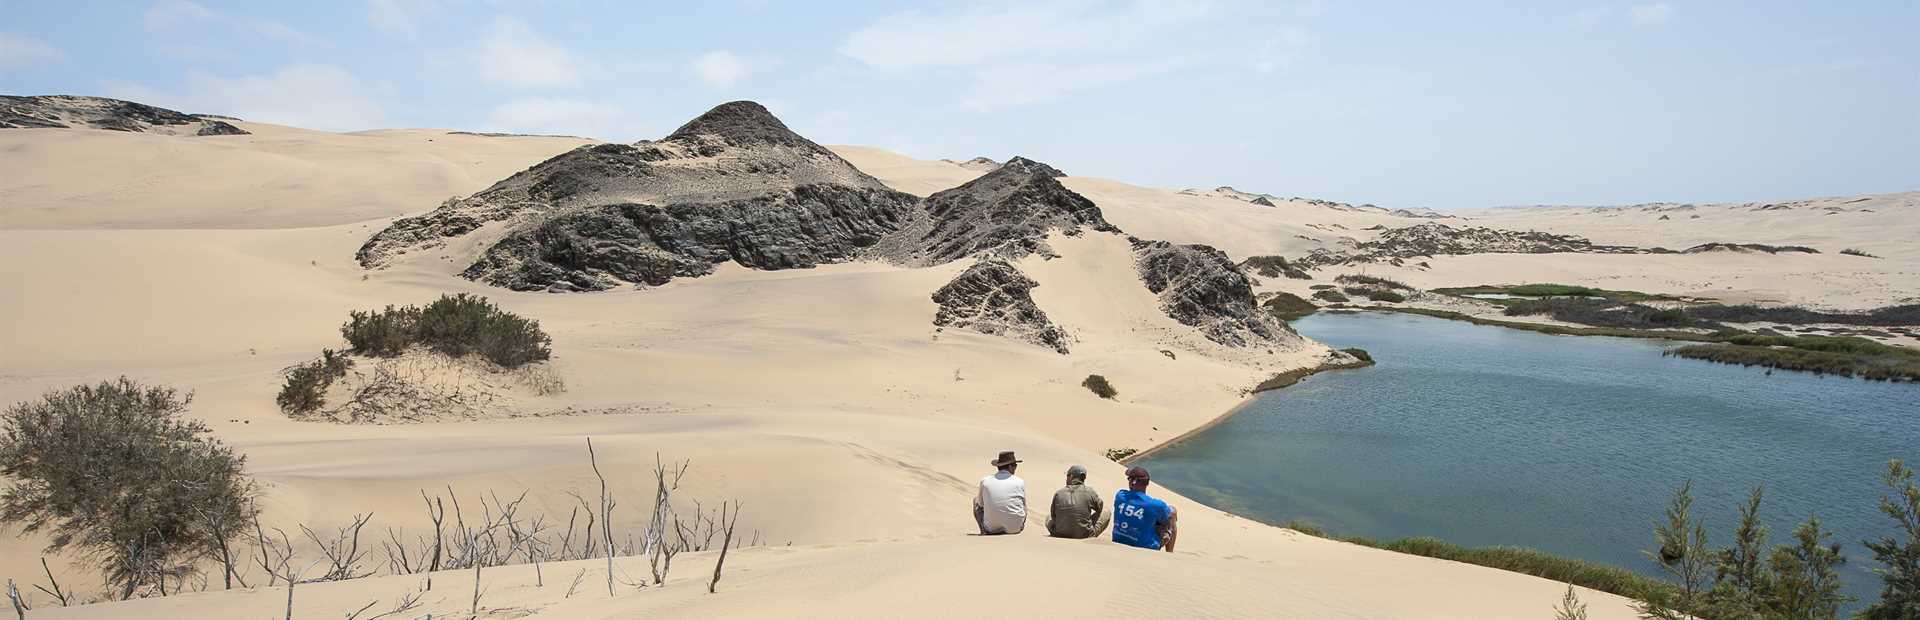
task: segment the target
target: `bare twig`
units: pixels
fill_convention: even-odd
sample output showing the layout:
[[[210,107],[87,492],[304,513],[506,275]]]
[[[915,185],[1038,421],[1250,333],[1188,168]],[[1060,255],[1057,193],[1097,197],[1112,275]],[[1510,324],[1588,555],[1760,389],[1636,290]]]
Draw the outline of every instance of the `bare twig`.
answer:
[[[723,565],[732,540],[740,510],[740,502],[736,500],[733,504],[733,509],[729,518],[726,506],[723,502],[721,520],[724,524],[724,536],[721,551],[716,563],[713,577],[709,585],[709,593],[715,593],[717,584],[721,577]]]
[[[25,612],[28,608],[18,591],[17,587],[12,579],[8,579],[7,584],[7,594],[16,613],[17,620],[25,620]]]
[[[70,605],[69,594],[63,591],[52,573],[44,556],[40,558],[43,566],[43,570],[47,576],[50,585],[52,589],[48,590],[47,588],[36,585],[36,589],[53,596],[58,603],[64,607]]]
[[[611,598],[615,593],[615,582],[613,566],[615,552],[611,529],[611,511],[615,504],[608,490],[606,481],[597,464],[597,457],[590,436],[587,440],[591,466],[600,483],[600,495],[602,538],[606,545],[607,565],[607,589]]]

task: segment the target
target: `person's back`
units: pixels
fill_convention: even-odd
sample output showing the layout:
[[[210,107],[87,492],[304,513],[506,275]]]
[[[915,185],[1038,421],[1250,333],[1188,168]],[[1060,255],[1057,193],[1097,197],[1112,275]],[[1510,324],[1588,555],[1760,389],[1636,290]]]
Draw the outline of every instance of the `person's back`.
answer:
[[[1172,551],[1177,534],[1175,510],[1165,502],[1147,495],[1145,491],[1149,479],[1145,468],[1135,467],[1128,470],[1129,489],[1118,491],[1113,505],[1113,542],[1147,549]]]
[[[1025,481],[1013,474],[1017,463],[1012,452],[1002,452],[1001,458],[992,463],[1000,469],[994,474],[981,479],[974,503],[974,513],[982,534],[1020,534],[1027,522]]]
[[[1081,539],[1099,536],[1107,528],[1109,515],[1105,510],[1104,502],[1099,493],[1084,484],[1086,473],[1086,468],[1076,465],[1068,469],[1066,485],[1054,494],[1047,523],[1049,534],[1055,537]]]

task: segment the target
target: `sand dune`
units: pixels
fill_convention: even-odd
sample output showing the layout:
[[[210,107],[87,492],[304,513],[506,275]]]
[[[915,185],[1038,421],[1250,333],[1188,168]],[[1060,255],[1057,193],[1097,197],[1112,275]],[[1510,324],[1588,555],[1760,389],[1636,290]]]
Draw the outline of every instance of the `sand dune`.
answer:
[[[415,261],[372,272],[356,265],[353,252],[392,217],[428,211],[450,195],[470,193],[583,141],[392,131],[339,135],[245,123],[252,136],[182,137],[55,129],[0,131],[0,166],[11,171],[0,188],[0,350],[0,402],[19,402],[53,388],[124,375],[196,391],[192,413],[241,450],[267,489],[264,519],[279,525],[332,525],[371,510],[377,527],[422,528],[419,491],[529,493],[529,506],[560,516],[593,484],[583,447],[592,436],[627,506],[650,496],[653,459],[692,459],[685,499],[744,501],[742,527],[767,545],[735,554],[717,596],[699,586],[711,554],[689,554],[667,587],[605,596],[594,563],[545,567],[546,587],[533,588],[530,566],[486,570],[491,617],[599,618],[661,612],[694,617],[972,615],[985,611],[1161,617],[1544,618],[1564,586],[1543,579],[1334,543],[1234,517],[1163,490],[1183,511],[1181,552],[1170,556],[1037,536],[979,540],[966,511],[973,484],[997,450],[1018,449],[1035,495],[1051,489],[1068,463],[1091,466],[1095,488],[1111,493],[1122,468],[1100,456],[1108,448],[1153,446],[1229,411],[1268,373],[1315,363],[1327,350],[1315,342],[1270,352],[1227,349],[1168,317],[1140,282],[1126,238],[1109,233],[1047,238],[1059,257],[1025,256],[1016,265],[1037,283],[1033,301],[1076,340],[1070,356],[1014,340],[933,326],[930,294],[967,266],[963,261],[918,270],[870,261],[766,272],[722,263],[713,274],[654,287],[569,295],[505,291],[456,277],[457,261]],[[568,390],[530,403],[554,417],[383,426],[292,422],[272,405],[281,369],[339,344],[337,328],[350,310],[427,301],[444,292],[475,292],[543,323]],[[1916,290],[1895,259],[1864,275],[1844,270],[1848,257],[1475,255],[1435,259],[1432,270],[1395,273],[1423,285],[1547,279],[1654,291],[1740,283],[1743,294],[1870,304]],[[1283,202],[1274,207],[1069,176],[1062,183],[1093,200],[1113,223],[1136,237],[1215,245],[1233,256],[1297,253],[1417,220]],[[259,618],[284,606],[284,592],[256,589],[40,611],[34,617]],[[977,178],[979,171],[854,146],[833,150],[895,189],[923,196]],[[299,616],[343,615],[376,598],[391,600],[419,583],[409,576],[301,586]],[[39,538],[0,537],[0,574],[37,582]],[[427,609],[441,616],[465,612],[470,576],[439,575]],[[1630,618],[1625,600],[1585,591],[1596,618]],[[1078,384],[1089,373],[1105,374],[1121,392],[1115,401],[1097,399]],[[65,584],[87,583],[92,574],[67,557],[53,558]],[[1005,597],[987,606],[983,584],[1005,585]],[[587,585],[567,598],[566,583],[583,568]],[[617,519],[623,529],[642,525],[637,508]],[[1861,277],[1888,290],[1858,292]]]

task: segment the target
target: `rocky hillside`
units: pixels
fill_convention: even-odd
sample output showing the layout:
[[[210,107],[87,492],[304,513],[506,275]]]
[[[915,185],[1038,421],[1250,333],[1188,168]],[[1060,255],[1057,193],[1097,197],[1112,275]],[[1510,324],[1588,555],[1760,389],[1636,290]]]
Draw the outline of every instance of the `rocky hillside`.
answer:
[[[1554,253],[1561,252],[1621,254],[1664,253],[1664,249],[1594,244],[1583,237],[1532,231],[1517,231],[1478,227],[1452,227],[1435,221],[1407,227],[1384,229],[1371,241],[1353,243],[1343,250],[1319,249],[1293,261],[1293,265],[1309,268],[1341,264],[1378,262],[1401,265],[1409,258],[1490,253]]]
[[[900,263],[922,265],[940,264],[983,253],[1013,259],[1035,253],[1050,254],[1045,242],[1048,232],[1058,230],[1077,235],[1084,229],[1105,232],[1117,232],[1090,200],[1064,187],[1057,179],[1065,174],[1048,165],[1016,156],[993,171],[960,186],[928,196],[924,214],[875,248],[877,254]]]
[[[966,169],[984,172],[993,170],[998,168],[1003,164],[987,157],[982,156],[963,161],[958,161],[950,159],[946,159],[940,160]]]
[[[1206,245],[1180,245],[1162,241],[1134,240],[1133,247],[1136,268],[1149,290],[1159,296],[1162,310],[1180,323],[1197,328],[1210,340],[1227,346],[1244,347],[1275,343],[1293,344],[1303,340],[1292,329],[1269,313],[1258,308],[1250,279],[1225,253]]]
[[[724,260],[760,269],[798,268],[850,259],[919,213],[919,198],[891,190],[831,152],[791,131],[757,102],[739,101],[717,106],[659,141],[585,146],[550,159],[467,198],[450,201],[426,215],[401,219],[369,240],[357,254],[363,267],[383,267],[410,253],[440,247],[457,238],[480,234],[482,253],[460,273],[466,278],[516,290],[592,291],[628,284],[660,285],[676,277],[702,276]]]
[[[1273,207],[1282,202],[1298,203],[1338,211],[1375,214],[1418,219],[1458,219],[1457,217],[1429,209],[1389,209],[1371,204],[1356,205],[1320,199],[1296,197],[1284,198],[1270,194],[1241,191],[1231,186],[1221,186],[1210,190],[1190,189],[1180,190],[1179,194],[1187,195],[1225,198],[1262,206]]]
[[[83,128],[193,136],[241,135],[250,133],[221,120],[207,115],[193,115],[133,102],[99,97],[58,95],[50,96],[14,96],[0,95],[0,128]]]
[[[1031,292],[1038,284],[1015,267],[1002,259],[986,258],[978,261],[932,295],[933,300],[939,307],[933,322],[935,326],[960,328],[986,334],[1003,336],[1051,348],[1062,355],[1068,353],[1067,337],[1064,331],[1054,324],[1032,299]]]

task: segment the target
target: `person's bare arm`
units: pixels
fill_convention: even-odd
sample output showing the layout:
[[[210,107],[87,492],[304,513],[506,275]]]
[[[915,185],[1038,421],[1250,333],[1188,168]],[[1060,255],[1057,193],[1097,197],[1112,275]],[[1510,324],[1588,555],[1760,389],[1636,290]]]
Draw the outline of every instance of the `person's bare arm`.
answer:
[[[1178,513],[1176,509],[1170,505],[1168,518],[1165,524],[1165,530],[1162,535],[1163,547],[1164,552],[1173,553],[1177,541],[1178,533],[1177,523],[1178,519]]]
[[[1091,504],[1092,514],[1091,516],[1094,524],[1090,537],[1099,537],[1104,533],[1111,523],[1111,515],[1105,508],[1105,501],[1096,493]]]

